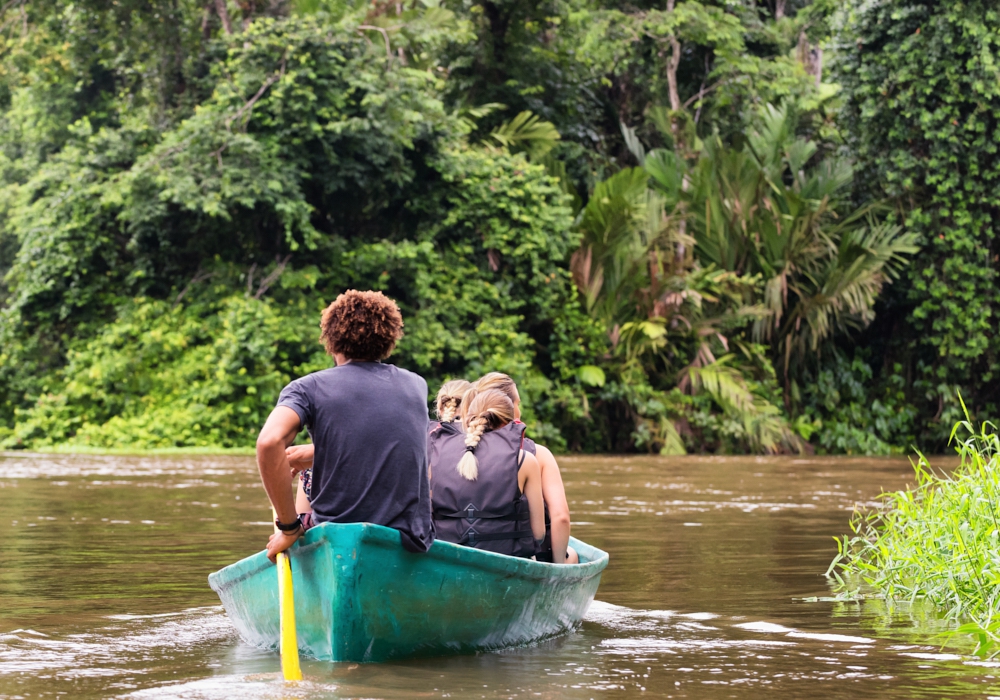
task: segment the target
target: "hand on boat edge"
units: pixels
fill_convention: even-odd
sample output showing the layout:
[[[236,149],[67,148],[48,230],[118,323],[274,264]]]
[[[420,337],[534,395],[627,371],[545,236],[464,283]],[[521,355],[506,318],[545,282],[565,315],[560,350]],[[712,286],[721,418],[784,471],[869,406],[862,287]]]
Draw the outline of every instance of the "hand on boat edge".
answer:
[[[267,555],[269,559],[272,563],[276,562],[276,558],[277,554],[286,550],[292,546],[304,533],[301,525],[297,530],[290,533],[276,532],[270,536],[266,549]]]

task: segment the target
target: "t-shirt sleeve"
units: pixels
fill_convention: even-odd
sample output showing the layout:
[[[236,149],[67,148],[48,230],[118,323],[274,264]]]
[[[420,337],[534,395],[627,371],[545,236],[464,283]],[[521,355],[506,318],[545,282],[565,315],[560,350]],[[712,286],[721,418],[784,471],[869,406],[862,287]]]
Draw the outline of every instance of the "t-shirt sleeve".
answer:
[[[309,427],[313,425],[314,414],[312,397],[305,382],[300,379],[292,382],[285,387],[280,394],[276,406],[285,406],[295,411],[299,418],[302,427]]]

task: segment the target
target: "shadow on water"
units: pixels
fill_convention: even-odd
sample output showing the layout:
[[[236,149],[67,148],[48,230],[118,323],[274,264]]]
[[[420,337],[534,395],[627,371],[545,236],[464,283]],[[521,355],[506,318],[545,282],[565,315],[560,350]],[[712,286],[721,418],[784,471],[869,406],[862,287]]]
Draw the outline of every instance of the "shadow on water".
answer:
[[[8,454],[0,459],[0,697],[261,698],[513,698],[678,697],[719,698],[780,692],[799,697],[943,697],[1000,695],[999,664],[969,656],[964,644],[942,650],[932,632],[948,629],[931,610],[818,600],[831,594],[823,574],[835,550],[831,536],[842,533],[855,503],[871,503],[881,489],[900,489],[913,474],[906,460],[870,459],[570,457],[561,461],[578,537],[609,551],[612,557],[596,601],[580,629],[539,645],[496,653],[375,665],[303,663],[306,682],[293,689],[280,681],[278,658],[241,643],[205,582],[208,573],[263,547],[271,525],[251,457],[116,457]]]

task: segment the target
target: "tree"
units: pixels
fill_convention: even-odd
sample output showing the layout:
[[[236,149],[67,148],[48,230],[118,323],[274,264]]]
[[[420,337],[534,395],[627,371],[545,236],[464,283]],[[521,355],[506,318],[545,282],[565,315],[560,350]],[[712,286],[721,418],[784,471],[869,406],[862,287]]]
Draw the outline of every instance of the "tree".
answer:
[[[194,113],[158,133],[124,100],[114,103],[123,123],[97,128],[87,119],[72,126],[67,142],[21,182],[9,183],[5,224],[19,244],[7,279],[11,291],[0,313],[0,406],[5,424],[0,436],[14,446],[68,441],[84,445],[246,445],[287,378],[325,366],[314,332],[318,311],[345,287],[384,289],[400,302],[407,320],[407,333],[394,360],[421,372],[430,382],[504,368],[519,378],[527,416],[537,434],[558,447],[562,438],[554,422],[573,422],[559,403],[580,355],[587,354],[587,322],[573,296],[565,263],[575,239],[565,195],[544,169],[502,146],[470,143],[468,118],[444,110],[432,71],[416,67],[421,46],[392,34],[407,51],[407,66],[381,43],[368,41],[361,16],[332,25],[321,15],[280,19],[260,18],[240,30],[212,67],[213,89]],[[536,153],[559,135],[549,125],[527,117],[496,132],[512,144]]]

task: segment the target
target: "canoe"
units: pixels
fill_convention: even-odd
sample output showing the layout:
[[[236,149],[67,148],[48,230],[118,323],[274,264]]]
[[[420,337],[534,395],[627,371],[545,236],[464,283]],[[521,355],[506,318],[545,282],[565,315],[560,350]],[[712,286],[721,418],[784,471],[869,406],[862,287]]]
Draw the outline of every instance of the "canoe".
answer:
[[[377,525],[326,523],[313,528],[289,550],[293,579],[298,646],[302,654],[324,661],[379,662],[394,659],[487,651],[534,642],[569,631],[581,621],[596,593],[609,554],[575,539],[570,539],[582,562],[576,565],[547,564],[438,541],[425,554],[412,554],[401,548],[398,531]],[[279,618],[276,567],[261,552],[211,574],[208,579],[243,641],[260,648],[278,650]]]

